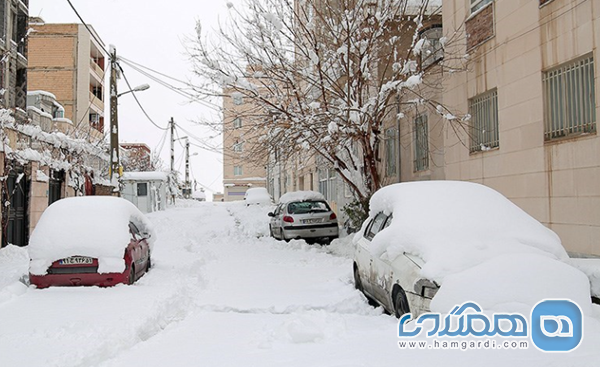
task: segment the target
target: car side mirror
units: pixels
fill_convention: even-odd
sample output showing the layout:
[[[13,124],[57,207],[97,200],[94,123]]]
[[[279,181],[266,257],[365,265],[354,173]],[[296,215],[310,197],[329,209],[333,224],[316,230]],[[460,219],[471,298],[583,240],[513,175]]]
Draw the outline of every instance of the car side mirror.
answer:
[[[268,215],[270,217],[275,217],[275,214],[273,212],[269,212]]]
[[[140,236],[145,239],[147,239],[151,238],[151,234],[147,232],[140,232]]]

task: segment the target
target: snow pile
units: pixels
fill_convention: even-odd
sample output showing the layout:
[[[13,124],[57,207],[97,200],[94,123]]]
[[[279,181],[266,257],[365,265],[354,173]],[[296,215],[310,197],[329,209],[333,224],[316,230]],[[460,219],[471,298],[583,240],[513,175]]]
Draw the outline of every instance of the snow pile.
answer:
[[[591,292],[593,296],[600,298],[600,259],[596,258],[572,258],[567,262],[581,271],[586,274],[589,279],[591,287]]]
[[[266,237],[270,235],[269,230],[269,220],[268,213],[274,210],[273,205],[249,205],[251,206],[242,205],[242,202],[235,202],[228,205],[228,209],[230,213],[235,219],[235,221],[239,229],[244,235],[255,238],[262,237]]]
[[[325,197],[321,193],[313,191],[296,191],[292,192],[289,192],[281,196],[278,203],[287,203],[299,201],[307,201],[311,200],[320,201],[325,201]]]
[[[451,181],[432,181],[395,184],[385,187],[374,194],[371,200],[371,217],[380,212],[393,213],[393,223],[377,235],[371,244],[374,255],[392,259],[405,252],[417,255],[426,262],[422,270],[422,276],[441,282],[447,275],[456,273],[477,265],[502,254],[517,253],[523,254],[532,253],[563,260],[568,258],[558,236],[499,193],[485,186],[475,183]],[[361,236],[364,229],[356,235]]]
[[[133,222],[141,232],[147,232],[151,234],[149,241],[151,247],[156,238],[150,222],[134,205],[125,199],[113,197],[91,196],[61,199],[46,209],[31,236],[29,247],[29,254],[31,259],[30,272],[37,275],[43,275],[54,261],[64,258],[77,255],[94,257],[99,259],[98,273],[121,272],[125,270],[124,251],[130,242],[129,221]]]
[[[582,272],[563,262],[539,254],[505,254],[497,257],[459,273],[449,275],[444,279],[444,283],[432,301],[430,310],[437,312],[446,313],[458,304],[462,304],[467,300],[477,302],[483,309],[500,311],[504,310],[511,304],[529,306],[523,309],[529,310],[539,302],[545,299],[569,299],[577,303],[585,314],[589,315],[591,311],[591,306],[588,279]]]
[[[12,245],[7,245],[9,246],[0,249],[0,267],[1,271],[0,276],[0,305],[8,301],[25,293],[27,286],[23,283],[23,279],[26,277],[29,260],[29,256],[26,249]]]

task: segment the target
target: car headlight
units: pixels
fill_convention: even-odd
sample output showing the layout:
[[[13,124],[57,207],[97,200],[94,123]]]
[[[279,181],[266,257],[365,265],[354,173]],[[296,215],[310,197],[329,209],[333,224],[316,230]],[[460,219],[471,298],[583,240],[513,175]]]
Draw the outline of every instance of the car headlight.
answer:
[[[423,297],[427,298],[432,299],[438,291],[439,287],[436,283],[428,279],[423,279],[418,280],[415,284],[414,289],[415,292]]]

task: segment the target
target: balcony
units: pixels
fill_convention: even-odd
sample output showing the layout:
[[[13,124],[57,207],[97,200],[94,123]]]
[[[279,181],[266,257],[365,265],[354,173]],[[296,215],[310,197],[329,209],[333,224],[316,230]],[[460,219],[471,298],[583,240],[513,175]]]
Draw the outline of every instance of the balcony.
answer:
[[[99,110],[104,111],[104,106],[105,108],[104,101],[98,98],[94,93],[90,92],[89,91],[89,96],[90,100]]]
[[[93,59],[90,59],[90,74],[94,76],[98,82],[102,82],[104,80],[105,72]]]

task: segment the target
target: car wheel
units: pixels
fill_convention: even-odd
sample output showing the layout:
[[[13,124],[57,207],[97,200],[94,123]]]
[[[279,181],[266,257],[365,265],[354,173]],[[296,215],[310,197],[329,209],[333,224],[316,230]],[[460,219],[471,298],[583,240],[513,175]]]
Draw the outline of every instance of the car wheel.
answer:
[[[354,284],[356,289],[362,292],[363,290],[362,283],[360,277],[359,271],[357,266],[355,264],[354,269]]]
[[[271,225],[269,225],[269,233],[270,237],[275,238],[276,238],[274,235]]]
[[[128,284],[131,285],[135,282],[135,267],[131,263],[130,271],[128,279]]]
[[[394,298],[393,296],[394,304],[394,312],[396,317],[399,318],[403,315],[410,312],[409,305],[405,293],[401,287],[397,286],[394,289]]]

